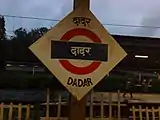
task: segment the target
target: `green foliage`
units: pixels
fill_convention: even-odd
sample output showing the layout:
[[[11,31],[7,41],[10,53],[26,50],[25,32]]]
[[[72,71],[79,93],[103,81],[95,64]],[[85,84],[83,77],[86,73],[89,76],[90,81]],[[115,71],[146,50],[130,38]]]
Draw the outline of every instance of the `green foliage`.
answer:
[[[0,71],[3,70],[4,70],[5,62],[5,54],[6,56],[5,51],[6,51],[5,46],[5,41],[6,37],[5,30],[5,21],[3,16],[0,16]]]
[[[0,16],[0,40],[5,40],[6,36],[6,34],[5,31],[6,33],[5,26],[5,20],[3,16]]]
[[[44,35],[49,29],[45,27],[40,27],[42,28],[31,29],[31,30],[28,34],[29,37],[32,37],[29,39],[32,39],[33,43],[35,41]]]
[[[30,74],[32,73],[18,72],[1,72],[0,75],[0,88],[6,88],[4,89],[8,88],[11,89],[9,88],[24,89],[28,89],[28,88],[32,89],[33,87],[33,89],[38,88],[36,89],[51,87],[49,88],[56,89],[64,89],[62,85],[58,82],[56,78],[55,78],[51,75],[47,74],[37,73],[34,75]]]
[[[20,40],[18,41],[23,40],[24,40],[24,37],[26,39],[28,33],[27,33],[26,29],[25,29],[21,27],[21,28],[18,29],[14,31],[15,37],[13,37],[13,40]]]
[[[66,88],[53,76],[49,74],[43,73],[37,73],[33,76],[31,73],[21,72],[1,72],[0,75],[0,88],[7,89],[7,88],[9,89],[13,88],[16,89],[44,89],[49,87],[50,88],[56,90],[66,90]],[[99,92],[109,91],[116,92],[117,90],[121,90],[122,93],[124,90],[123,78],[122,77],[110,76],[106,78],[105,78],[101,81],[94,87],[95,91],[101,91]],[[152,85],[151,89],[150,87],[148,92],[153,93],[160,93],[160,81],[154,81],[153,80]],[[136,87],[131,90],[134,92],[143,92],[141,88],[136,88]]]
[[[122,76],[123,77],[109,76],[111,77],[106,77],[108,78],[104,79],[98,83],[95,87],[95,90],[98,91],[104,92],[105,91],[113,91],[117,92],[115,91],[120,90],[122,92],[125,90],[124,83],[125,78]],[[160,81],[154,80],[153,79],[152,84],[151,82],[152,87],[149,87],[148,90],[149,93],[160,93]],[[142,87],[138,87],[134,86],[131,91],[134,92],[138,92],[142,93],[143,92]]]
[[[95,86],[95,90],[98,91],[102,91],[100,92],[107,91],[117,91],[118,89],[122,89],[123,87],[123,79],[124,78],[120,77],[108,76],[110,77],[106,77],[102,80]]]
[[[25,30],[27,29],[21,28],[20,28],[14,31],[14,36],[9,39],[11,40],[6,41],[6,42],[7,47],[6,45],[7,54],[6,52],[7,57],[6,57],[8,61],[26,62],[35,62],[39,61],[28,48],[29,46],[42,36],[48,31],[48,28],[44,27],[41,28],[33,29],[32,29],[29,31]]]

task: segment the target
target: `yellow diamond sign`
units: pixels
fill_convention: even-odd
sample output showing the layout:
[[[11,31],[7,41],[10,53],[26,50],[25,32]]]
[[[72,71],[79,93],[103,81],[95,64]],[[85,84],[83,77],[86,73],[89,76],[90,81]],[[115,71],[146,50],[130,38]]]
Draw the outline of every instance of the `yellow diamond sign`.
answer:
[[[68,90],[69,92],[79,100],[84,96],[107,74],[128,54],[124,51],[121,47],[109,34],[106,30],[96,18],[90,10],[83,10],[79,8],[74,10],[43,36],[34,43],[29,48],[39,59],[56,77]]]

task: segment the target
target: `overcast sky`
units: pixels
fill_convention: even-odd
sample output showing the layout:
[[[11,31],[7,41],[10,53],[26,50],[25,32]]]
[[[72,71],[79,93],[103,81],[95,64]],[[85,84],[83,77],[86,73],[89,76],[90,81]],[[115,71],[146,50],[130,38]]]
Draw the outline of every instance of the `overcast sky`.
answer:
[[[151,26],[160,27],[160,0],[91,0],[91,10],[102,23],[107,24],[132,25],[139,26]],[[60,20],[72,10],[72,0],[0,0],[0,13],[3,15],[27,16],[32,17],[36,17],[54,19]],[[105,26],[111,34],[133,35],[144,36],[156,36],[160,37],[160,28],[158,29],[152,28],[154,29],[145,28],[133,27],[117,26],[105,25]],[[45,26],[47,27],[52,26],[56,24],[56,22],[50,21],[46,21],[32,20],[13,18],[5,17],[6,21],[6,25],[8,32],[8,33],[14,29],[21,27],[28,28],[28,29],[38,27]]]

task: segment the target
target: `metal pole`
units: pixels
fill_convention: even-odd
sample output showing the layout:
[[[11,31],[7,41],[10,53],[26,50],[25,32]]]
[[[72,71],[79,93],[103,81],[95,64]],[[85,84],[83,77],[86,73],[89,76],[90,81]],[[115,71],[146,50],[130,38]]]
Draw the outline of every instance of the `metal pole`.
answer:
[[[112,118],[112,94],[113,93],[109,92],[109,120],[113,119]]]
[[[39,67],[38,66],[34,66],[32,70],[32,74],[34,77],[35,73],[35,69]]]
[[[34,77],[35,69],[35,65],[32,70],[32,74]]]
[[[86,118],[86,99],[87,95],[79,101],[76,100],[78,99],[75,99],[70,93],[69,106],[69,120],[85,120]],[[74,0],[74,4],[73,9],[76,10],[77,8],[81,8],[83,10],[87,10],[85,9],[89,10],[89,3],[90,5],[89,1],[91,0]]]
[[[118,120],[122,119],[121,118],[121,109],[120,96],[120,90],[118,90],[117,94],[118,92]]]
[[[90,0],[74,0],[74,4],[73,8],[74,10],[80,7],[83,7],[83,9],[88,9],[89,11],[90,7]]]
[[[46,95],[47,100],[46,107],[46,120],[47,120],[51,119],[49,117],[49,109],[50,97],[50,90],[51,89],[47,88]]]
[[[93,88],[90,93],[90,120],[92,120],[93,116],[93,91],[94,93]]]
[[[78,102],[76,98],[75,98],[71,95],[70,94],[70,98],[69,102],[70,100],[69,109],[69,120],[85,120],[86,118],[86,96],[79,101]]]
[[[139,73],[139,83],[141,80],[141,73]]]

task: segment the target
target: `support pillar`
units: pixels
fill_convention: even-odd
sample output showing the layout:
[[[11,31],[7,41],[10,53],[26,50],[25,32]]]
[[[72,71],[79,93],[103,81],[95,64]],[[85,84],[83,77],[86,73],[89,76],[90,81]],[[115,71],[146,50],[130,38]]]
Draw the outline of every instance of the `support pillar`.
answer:
[[[69,103],[69,120],[85,120],[86,118],[86,96],[84,97],[79,101],[70,94]],[[85,9],[89,10],[90,6],[90,0],[74,0],[74,4],[73,9],[75,10],[80,7],[81,7],[83,11]]]
[[[69,106],[69,120],[85,120],[86,118],[86,97],[83,98],[79,101],[78,102],[76,98],[75,98],[71,95],[70,94],[69,103],[70,101]]]
[[[73,8],[74,10],[79,7],[83,7],[83,9],[88,9],[89,11],[90,7],[90,0],[74,0],[74,4]]]

